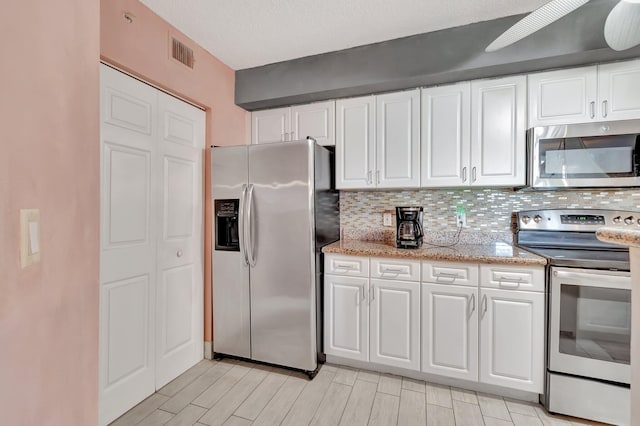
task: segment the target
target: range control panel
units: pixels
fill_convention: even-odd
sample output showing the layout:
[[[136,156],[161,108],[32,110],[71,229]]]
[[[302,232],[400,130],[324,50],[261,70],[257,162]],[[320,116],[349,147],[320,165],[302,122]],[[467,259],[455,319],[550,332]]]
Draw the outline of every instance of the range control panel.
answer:
[[[580,224],[601,225],[605,225],[605,217],[602,215],[561,215],[561,224]]]
[[[545,210],[534,210],[515,212],[513,227],[517,230],[542,230],[565,231],[582,231],[595,232],[597,227],[613,225],[619,225],[640,227],[640,212],[596,209],[549,209]]]

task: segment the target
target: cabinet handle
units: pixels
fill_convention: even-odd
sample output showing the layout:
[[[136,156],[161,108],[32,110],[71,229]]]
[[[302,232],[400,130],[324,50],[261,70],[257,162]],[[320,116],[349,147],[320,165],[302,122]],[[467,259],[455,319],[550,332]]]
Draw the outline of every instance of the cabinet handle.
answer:
[[[345,264],[336,263],[335,266],[336,269],[342,269],[353,270],[355,269],[355,265]]]
[[[476,180],[476,169],[475,165],[472,169],[472,182],[475,182]]]
[[[367,176],[367,184],[371,185],[372,183],[372,172],[373,171],[369,170]]]
[[[403,272],[403,270],[402,269],[390,268],[382,268],[382,273],[394,273],[398,274]]]
[[[602,103],[602,107],[603,109],[602,113],[604,118],[606,118],[608,114],[607,112],[608,102],[609,101],[605,100]]]
[[[482,302],[483,304],[483,316],[487,311],[487,307],[488,301],[487,303],[487,298],[486,294],[484,295],[483,296]]]
[[[380,172],[378,169],[376,172],[376,179],[378,186],[380,183]]]
[[[375,299],[375,286],[373,285],[371,285],[371,297],[370,301],[374,301]]]
[[[518,288],[519,287],[521,283],[525,282],[527,281],[523,279],[518,277],[519,278],[513,278],[501,276],[498,276],[497,279],[498,282],[500,287],[514,288]]]
[[[590,118],[595,118],[595,101],[591,101],[590,104]]]
[[[452,282],[459,278],[461,278],[458,274],[442,272],[438,272],[437,274],[436,272],[436,279],[445,278],[450,279],[453,281]]]
[[[466,166],[462,168],[462,182],[466,182],[467,178],[467,168]]]
[[[471,313],[473,313],[474,312],[476,308],[475,297],[475,293],[472,293],[471,298],[471,304],[472,308],[471,309]]]

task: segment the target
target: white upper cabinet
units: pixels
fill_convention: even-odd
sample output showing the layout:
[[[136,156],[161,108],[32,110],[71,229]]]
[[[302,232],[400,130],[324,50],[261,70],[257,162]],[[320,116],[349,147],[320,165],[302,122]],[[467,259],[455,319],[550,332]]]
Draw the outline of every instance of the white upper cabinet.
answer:
[[[523,186],[526,181],[526,76],[515,76],[497,79],[477,81],[424,89],[422,93],[422,174],[421,187],[480,186]]]
[[[529,96],[529,122],[528,127],[559,124],[567,124],[585,122],[595,119],[596,115],[597,80],[597,66],[585,67],[532,74],[528,76]]]
[[[635,119],[640,118],[640,60],[613,63],[598,66],[598,119],[603,120],[616,120]]]
[[[471,83],[471,97],[472,101],[471,118],[471,184],[482,186],[521,186],[526,184],[526,76],[513,76],[499,79],[475,81]]]
[[[374,188],[375,184],[373,175],[376,163],[375,156],[375,96],[362,97],[340,100],[336,102],[336,186],[339,189],[362,188]]]
[[[593,121],[636,119],[640,118],[640,60],[629,61],[532,74],[528,76],[529,92],[529,127],[548,125],[581,123]]]
[[[335,101],[321,102],[290,107],[272,109],[252,112],[252,144],[277,142],[304,139],[311,136],[321,145],[335,145]]]
[[[384,94],[376,97],[376,154],[377,164],[375,176],[377,188],[397,188],[420,187],[420,93],[419,88],[411,91]]]
[[[420,187],[420,113],[419,90],[416,90],[341,100],[336,102],[336,185],[338,189],[401,188]]]
[[[470,116],[471,112],[470,91],[471,87],[469,82],[452,85],[423,89],[422,93],[421,126],[422,130],[421,151],[421,187],[442,187],[468,185],[469,175],[470,151]]]
[[[277,142],[289,140],[290,114],[290,108],[279,108],[252,112],[252,144]]]
[[[295,140],[304,139],[307,137],[313,137],[319,145],[328,146],[335,145],[335,101],[327,101],[291,107],[291,117],[290,140]]]

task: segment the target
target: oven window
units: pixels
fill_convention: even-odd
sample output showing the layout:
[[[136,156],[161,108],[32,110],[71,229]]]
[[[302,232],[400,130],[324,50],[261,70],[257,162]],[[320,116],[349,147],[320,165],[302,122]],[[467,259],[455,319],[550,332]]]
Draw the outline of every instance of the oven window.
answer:
[[[604,288],[562,284],[560,296],[560,321],[559,352],[580,357],[626,364],[630,363],[631,302],[631,294],[630,290]]]
[[[541,178],[583,179],[588,178],[619,177],[637,177],[638,167],[637,157],[640,153],[636,152],[640,136],[633,134],[625,135],[541,139],[539,145],[539,169]]]

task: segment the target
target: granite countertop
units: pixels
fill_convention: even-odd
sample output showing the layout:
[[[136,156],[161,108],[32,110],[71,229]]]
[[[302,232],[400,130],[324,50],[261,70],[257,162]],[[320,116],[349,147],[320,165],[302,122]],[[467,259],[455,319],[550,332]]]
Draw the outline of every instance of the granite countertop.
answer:
[[[468,244],[460,243],[451,247],[438,247],[425,244],[419,249],[397,249],[394,244],[377,241],[347,240],[341,240],[324,247],[322,252],[347,255],[381,257],[390,257],[411,259],[478,263],[497,264],[532,265],[546,265],[547,262],[545,258],[518,248],[506,242],[495,242],[488,244]]]
[[[596,233],[596,237],[600,240],[605,242],[623,245],[633,247],[640,247],[640,228],[621,225],[622,226],[607,226],[599,228]]]

